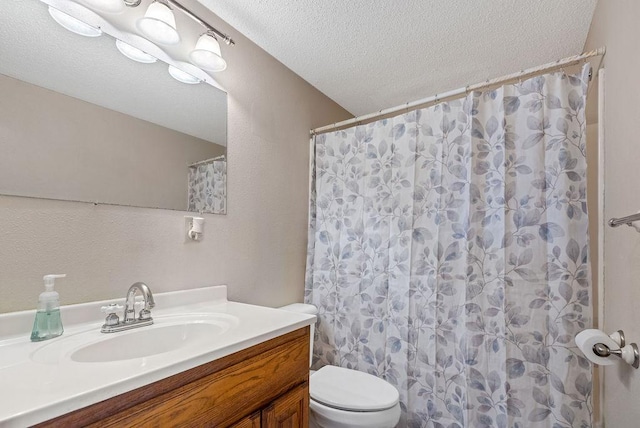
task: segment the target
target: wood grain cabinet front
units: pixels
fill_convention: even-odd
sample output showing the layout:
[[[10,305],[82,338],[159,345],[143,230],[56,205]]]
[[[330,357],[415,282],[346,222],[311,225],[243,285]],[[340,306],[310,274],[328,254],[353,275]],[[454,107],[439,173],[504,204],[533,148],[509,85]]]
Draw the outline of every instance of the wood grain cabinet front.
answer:
[[[308,427],[309,399],[309,392],[308,383],[304,383],[280,397],[264,409],[262,411],[262,428],[289,428]]]
[[[38,426],[45,427],[93,426],[98,427],[204,427],[265,428],[278,427],[307,428],[308,422],[309,326],[154,383],[45,422]]]
[[[234,424],[231,428],[261,428],[261,412],[259,411],[252,415],[245,418]]]

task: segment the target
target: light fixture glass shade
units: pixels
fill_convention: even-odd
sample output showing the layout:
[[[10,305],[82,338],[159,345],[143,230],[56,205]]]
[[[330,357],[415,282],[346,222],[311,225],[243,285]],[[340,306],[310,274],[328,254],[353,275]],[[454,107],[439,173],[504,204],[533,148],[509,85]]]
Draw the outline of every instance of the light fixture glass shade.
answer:
[[[50,15],[57,23],[69,31],[73,32],[73,33],[88,37],[97,37],[102,35],[102,31],[98,28],[92,26],[83,22],[76,18],[50,6],[49,5],[48,10]]]
[[[169,65],[168,69],[171,76],[175,79],[183,83],[190,84],[200,84],[201,80],[194,76],[172,65]]]
[[[117,39],[116,44],[117,49],[125,56],[131,60],[143,63],[154,63],[158,60],[155,57],[127,43]]]
[[[141,32],[150,39],[158,43],[170,45],[177,44],[180,40],[180,36],[176,29],[175,16],[168,6],[162,3],[156,1],[149,5],[144,17],[137,20],[136,25]]]
[[[225,70],[227,66],[226,62],[222,57],[219,43],[214,36],[207,34],[202,34],[199,38],[195,47],[190,53],[189,56],[192,63],[205,70],[210,71],[217,72]]]
[[[125,5],[123,0],[82,0],[80,1],[94,10],[105,13],[113,14],[117,14],[122,13],[125,9]]]

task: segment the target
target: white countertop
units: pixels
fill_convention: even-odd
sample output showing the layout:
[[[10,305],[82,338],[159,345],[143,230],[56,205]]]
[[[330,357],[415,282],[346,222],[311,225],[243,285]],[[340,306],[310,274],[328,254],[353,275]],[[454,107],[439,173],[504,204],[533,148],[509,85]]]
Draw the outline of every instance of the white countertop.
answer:
[[[199,314],[226,320],[227,330],[196,346],[189,346],[151,356],[118,361],[90,363],[73,361],[69,358],[70,348],[77,349],[81,341],[88,343],[128,332],[104,334],[99,331],[105,317],[99,308],[115,300],[65,306],[61,308],[65,332],[61,337],[41,342],[31,342],[29,336],[36,310],[0,315],[0,427],[21,427],[39,423],[132,390],[231,354],[314,323],[316,316],[227,301],[226,285],[181,291],[154,294],[156,305],[152,312],[156,325],[137,329],[153,328],[185,314]]]

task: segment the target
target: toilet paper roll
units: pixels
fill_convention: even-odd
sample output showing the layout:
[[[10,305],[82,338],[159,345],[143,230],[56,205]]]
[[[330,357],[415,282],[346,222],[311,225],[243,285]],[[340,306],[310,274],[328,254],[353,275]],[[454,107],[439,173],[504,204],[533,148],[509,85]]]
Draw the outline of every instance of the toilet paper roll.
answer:
[[[609,357],[600,357],[595,354],[593,350],[593,346],[598,343],[602,343],[611,349],[619,349],[618,344],[605,333],[600,330],[594,329],[587,329],[577,334],[575,338],[575,342],[577,346],[583,353],[588,360],[595,364],[602,365],[610,365],[615,364],[617,359],[613,356]]]

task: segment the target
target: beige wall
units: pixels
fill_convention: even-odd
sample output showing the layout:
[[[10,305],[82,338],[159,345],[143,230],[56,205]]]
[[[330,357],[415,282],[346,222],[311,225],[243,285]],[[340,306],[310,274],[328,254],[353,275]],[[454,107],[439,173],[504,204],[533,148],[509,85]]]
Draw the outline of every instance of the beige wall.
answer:
[[[585,50],[607,45],[607,53],[604,60],[606,72],[605,97],[605,114],[599,121],[599,125],[604,127],[605,166],[604,177],[605,212],[600,214],[606,219],[616,216],[624,216],[640,210],[640,139],[640,81],[637,76],[640,65],[640,52],[638,48],[640,37],[640,3],[636,0],[600,0],[597,5]],[[607,332],[623,329],[629,342],[640,342],[640,238],[640,234],[628,227],[622,226],[615,229],[605,227],[604,268],[604,299],[605,303],[604,324]],[[640,372],[622,364],[607,367],[604,371],[604,418],[607,427],[616,428],[635,427],[639,425],[640,409],[638,405],[640,394]]]
[[[593,325],[596,326],[598,322],[597,303],[597,298],[598,263],[598,243],[599,223],[601,216],[598,212],[598,199],[599,195],[598,188],[598,127],[597,123],[587,124],[587,150],[586,154],[587,160],[587,199],[589,218],[589,231],[593,294]]]
[[[597,328],[598,324],[598,280],[599,276],[598,255],[598,243],[599,223],[601,216],[598,212],[598,200],[599,196],[598,183],[598,123],[589,123],[587,126],[587,199],[589,218],[590,253],[592,274],[592,298],[593,320],[593,328]],[[600,421],[600,381],[601,373],[596,366],[593,372],[592,380],[593,384],[593,421]],[[590,102],[592,97],[597,98],[597,88],[592,81],[588,95],[589,102],[587,102],[587,117],[589,117],[591,112],[591,108],[597,109],[597,99],[595,103]],[[592,116],[593,120],[597,120],[597,112]]]
[[[205,215],[205,239],[200,243],[185,243],[183,212],[88,204],[13,197],[0,197],[0,312],[34,308],[42,285],[41,276],[48,273],[67,273],[68,277],[57,284],[64,304],[111,298],[123,298],[128,287],[135,281],[144,281],[156,292],[218,284],[228,284],[231,299],[240,301],[274,306],[302,300],[306,245],[308,150],[309,129],[350,117],[349,114],[296,75],[194,1],[193,11],[207,17],[210,23],[231,34],[237,44],[232,48],[223,48],[229,67],[218,79],[228,91],[229,118],[228,137],[228,215]]]
[[[0,194],[50,198],[55,199],[109,203],[134,206],[186,210],[188,194],[187,178],[188,164],[226,154],[226,147],[124,114],[6,76],[0,76],[0,148],[6,155],[0,157]]]

